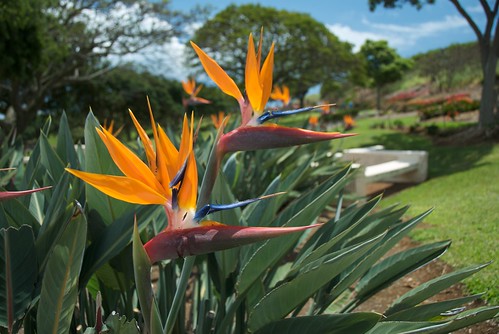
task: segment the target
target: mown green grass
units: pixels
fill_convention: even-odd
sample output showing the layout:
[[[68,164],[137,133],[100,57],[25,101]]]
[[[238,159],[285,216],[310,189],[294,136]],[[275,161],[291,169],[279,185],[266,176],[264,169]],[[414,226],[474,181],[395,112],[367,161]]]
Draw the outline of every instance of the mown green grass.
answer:
[[[441,259],[458,268],[474,264],[497,261],[465,281],[471,293],[485,292],[487,300],[492,304],[499,303],[499,264],[497,260],[499,254],[497,245],[499,232],[499,144],[486,143],[469,146],[435,146],[429,138],[419,135],[411,135],[388,129],[372,129],[371,125],[380,121],[375,119],[366,119],[357,121],[357,126],[354,130],[359,136],[347,138],[340,144],[343,148],[368,146],[378,144],[384,145],[386,149],[402,149],[425,150],[429,152],[429,179],[423,183],[406,189],[383,200],[382,207],[397,203],[411,205],[407,215],[413,216],[434,207],[434,212],[425,220],[424,224],[413,232],[411,236],[417,241],[424,242],[452,239],[452,246]],[[413,118],[401,119],[405,123],[411,123]]]

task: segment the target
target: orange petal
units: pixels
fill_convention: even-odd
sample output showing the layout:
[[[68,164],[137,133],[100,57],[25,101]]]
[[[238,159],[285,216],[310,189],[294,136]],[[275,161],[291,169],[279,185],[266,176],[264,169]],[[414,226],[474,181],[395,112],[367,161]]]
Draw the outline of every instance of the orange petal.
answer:
[[[129,113],[135,126],[144,148],[146,155],[150,168],[153,173],[156,169],[156,153],[155,153],[153,145],[146,132],[141,126],[140,124],[135,117],[132,111],[130,110],[129,109]]]
[[[195,83],[193,79],[188,79],[187,82],[182,81],[182,86],[184,90],[188,95],[192,95],[193,91],[194,91]]]
[[[168,172],[169,178],[170,181],[175,176],[178,171],[177,163],[179,154],[176,148],[170,140],[163,129],[158,125],[159,149],[161,150],[161,154],[165,157],[165,161]]]
[[[203,86],[202,84],[200,85],[193,91],[192,96],[196,97],[199,93],[201,89]]]
[[[272,88],[273,71],[274,55],[274,43],[272,43],[269,53],[264,63],[260,73],[260,82],[262,86],[262,93],[260,103],[260,110],[264,110],[267,102],[270,96]]]
[[[276,85],[271,93],[270,97],[275,100],[281,100],[283,95],[280,87]]]
[[[198,180],[196,161],[192,150],[189,156],[184,177],[179,195],[179,206],[184,209],[195,209],[197,200]]]
[[[198,56],[205,70],[209,76],[219,87],[224,93],[233,97],[239,101],[243,101],[244,99],[239,89],[235,83],[219,65],[210,57],[193,42],[191,40],[191,44]]]
[[[283,103],[286,105],[288,105],[290,100],[290,93],[289,88],[285,85],[284,84],[282,89],[283,95]]]
[[[158,137],[156,125],[153,114],[149,98],[147,95],[147,101],[150,117],[151,125],[153,132],[153,137],[156,143],[158,142]]]
[[[258,46],[258,50],[256,58],[257,62],[257,67],[260,68],[261,60],[262,49],[263,41],[263,25],[261,28],[259,42]]]
[[[259,69],[255,52],[253,38],[250,33],[248,43],[248,48],[246,60],[245,75],[245,86],[247,95],[253,110],[257,112],[261,112],[260,106],[260,102],[262,98],[262,89],[260,81]]]
[[[147,185],[137,180],[122,176],[104,175],[84,172],[72,169],[66,168],[66,171],[81,179],[99,190],[109,196],[126,202],[138,204],[157,204],[164,205],[168,199]]]
[[[191,117],[191,128],[189,125],[187,115],[184,115],[182,132],[178,158],[176,163],[177,167],[176,168],[178,172],[184,163],[191,151],[193,146],[193,140],[192,142],[193,134],[193,117]]]
[[[161,186],[153,173],[145,163],[140,159],[129,149],[105,129],[99,130],[98,128],[97,131],[107,148],[113,160],[120,170],[129,178],[135,179],[145,184],[159,192],[163,190]]]

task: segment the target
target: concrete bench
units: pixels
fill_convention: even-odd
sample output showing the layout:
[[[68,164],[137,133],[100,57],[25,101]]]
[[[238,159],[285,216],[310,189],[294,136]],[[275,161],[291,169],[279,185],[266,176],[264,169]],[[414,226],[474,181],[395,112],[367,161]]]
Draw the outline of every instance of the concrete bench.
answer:
[[[352,167],[358,170],[355,179],[347,188],[349,190],[360,196],[364,196],[368,194],[368,185],[372,183],[382,182],[393,183],[419,183],[425,181],[427,177],[428,159],[428,153],[424,151],[400,150],[385,150],[380,144],[372,147],[351,149],[346,150],[339,156],[341,160],[352,162]]]

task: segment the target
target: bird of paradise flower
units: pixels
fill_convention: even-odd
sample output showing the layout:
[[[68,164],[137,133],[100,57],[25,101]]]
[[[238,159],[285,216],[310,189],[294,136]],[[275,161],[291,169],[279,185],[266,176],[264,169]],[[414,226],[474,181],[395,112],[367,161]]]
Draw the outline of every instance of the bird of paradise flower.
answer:
[[[212,122],[216,129],[218,129],[223,125],[223,121],[225,117],[225,113],[223,111],[219,111],[218,114],[214,114],[210,115]]]
[[[81,179],[109,196],[131,203],[142,204],[158,204],[164,207],[168,220],[168,226],[144,245],[151,263],[161,260],[203,254],[239,246],[318,226],[314,225],[298,227],[252,227],[224,225],[218,222],[203,219],[212,212],[243,206],[264,198],[262,197],[225,205],[205,205],[197,209],[198,178],[196,162],[193,147],[193,115],[190,120],[184,115],[180,147],[176,148],[170,140],[161,126],[156,124],[150,108],[150,114],[155,146],[130,110],[130,115],[145,149],[147,164],[143,161],[106,129],[102,128],[96,130],[107,148],[113,160],[124,175],[122,176],[97,174],[66,168],[68,172]]]
[[[212,101],[197,96],[203,86],[204,85],[201,85],[197,86],[195,81],[192,77],[186,81],[181,81],[182,86],[185,92],[189,95],[188,99],[183,98],[182,101],[184,108],[187,108],[187,106],[190,106],[202,104],[210,104],[211,102]]]
[[[277,111],[265,111],[265,107],[271,95],[274,57],[274,42],[271,46],[269,52],[261,66],[262,52],[263,31],[262,29],[257,53],[255,50],[255,46],[252,34],[249,35],[245,71],[245,80],[246,96],[242,94],[233,79],[209,56],[191,40],[191,45],[198,56],[204,69],[208,75],[224,93],[235,98],[238,102],[241,113],[241,125],[235,129],[222,135],[217,148],[220,156],[228,152],[284,147],[340,138],[355,135],[336,132],[320,132],[307,130],[299,128],[293,128],[265,123],[270,120],[316,109],[323,106],[315,106],[293,110]]]
[[[288,106],[291,99],[290,92],[288,86],[282,84],[282,88],[276,85],[272,91],[270,97],[271,98],[275,100],[281,101],[284,107]]]

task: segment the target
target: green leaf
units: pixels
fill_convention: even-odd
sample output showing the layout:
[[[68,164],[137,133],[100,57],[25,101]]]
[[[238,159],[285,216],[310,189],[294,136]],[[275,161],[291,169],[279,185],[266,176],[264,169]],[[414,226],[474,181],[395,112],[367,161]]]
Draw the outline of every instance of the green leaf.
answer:
[[[78,279],[80,272],[84,252],[87,233],[87,223],[84,215],[77,204],[73,218],[67,226],[50,255],[47,264],[43,277],[40,299],[37,314],[37,331],[40,333],[68,333],[69,331],[78,293]]]
[[[48,175],[50,179],[52,184],[56,184],[64,172],[65,165],[54,149],[53,149],[44,133],[41,133],[39,141],[40,145],[40,157],[42,165],[45,166]]]
[[[75,148],[74,143],[69,125],[66,114],[64,111],[61,116],[59,124],[59,128],[57,136],[57,140],[56,149],[58,155],[65,163],[69,163],[71,168],[79,168],[79,163]]]
[[[71,220],[74,212],[73,204],[68,204],[65,194],[69,184],[69,174],[64,174],[55,188],[51,197],[45,213],[44,221],[37,236],[36,243],[36,247],[39,266],[39,272],[43,272],[52,250],[55,246],[64,231]]]
[[[0,203],[0,228],[7,228],[11,226],[14,227],[19,228],[23,225],[27,225],[30,226],[35,234],[39,231],[40,225],[30,212],[29,210],[18,198],[7,200]]]
[[[209,154],[202,180],[199,192],[198,193],[197,207],[202,207],[209,203],[209,199],[212,192],[212,188],[214,184],[219,173],[220,163],[221,158],[218,153],[217,146],[220,139],[223,134],[223,127],[220,127],[217,132],[216,138],[215,138]]]
[[[40,160],[40,143],[38,140],[32,151],[27,164],[26,165],[24,173],[24,178],[21,184],[22,188],[29,189],[33,187],[35,180],[40,180],[45,173],[45,167],[42,166]]]
[[[360,224],[364,224],[363,220],[368,213],[379,203],[379,199],[373,199],[365,204],[357,210],[352,211],[347,214],[342,216],[338,221],[325,224],[311,237],[300,252],[297,259],[293,264],[293,268],[290,274],[291,275],[302,265],[309,263],[318,259],[332,250],[334,246],[345,243],[345,239],[350,235],[351,231],[356,229]],[[341,231],[334,228],[338,225],[342,225],[346,228]],[[349,223],[345,225],[344,220]]]
[[[100,128],[100,124],[91,111],[87,116],[84,130],[85,142],[85,164],[84,171],[101,174],[123,175],[114,163],[109,154],[106,147],[96,132],[96,128]],[[89,215],[89,221],[95,220],[102,221],[106,226],[136,206],[125,202],[114,199],[104,194],[90,185],[86,184],[86,204]]]
[[[455,310],[461,306],[469,303],[483,296],[483,294],[474,295],[460,298],[427,304],[422,305],[410,308],[393,314],[385,319],[387,321],[423,321],[436,320],[436,318],[440,318],[444,320],[449,317],[441,316],[446,312],[453,310]]]
[[[297,317],[280,320],[270,323],[266,325],[256,332],[256,334],[270,334],[277,333],[300,334],[305,333],[338,334],[360,334],[365,333],[375,326],[382,316],[380,314],[364,312],[366,313],[339,314]]]
[[[345,269],[354,261],[363,256],[383,235],[377,237],[363,243],[324,257],[306,266],[300,274],[292,280],[282,284],[269,292],[254,308],[249,317],[248,324],[250,330],[254,331],[271,322],[284,317],[289,313],[297,306],[306,301],[313,293],[317,291]]]
[[[289,196],[281,195],[272,200],[266,200],[260,201],[251,206],[248,207],[243,210],[243,219],[251,226],[265,226],[274,218],[276,213],[283,202],[289,198]],[[292,190],[298,181],[309,167],[309,165],[312,159],[309,159],[306,163],[294,169],[293,172],[286,176],[285,177],[281,174],[274,179],[270,184],[262,195],[267,195],[283,191],[288,191]]]
[[[490,263],[480,265],[467,267],[433,279],[411,290],[399,298],[386,310],[385,315],[389,316],[394,313],[414,306],[452,285],[477,272],[490,264]]]
[[[379,322],[374,328],[367,332],[369,334],[404,334],[427,333],[434,333],[434,331],[438,329],[442,328],[447,324],[444,322],[403,322],[405,321],[397,322],[387,322]]]
[[[31,301],[31,296],[37,276],[37,266],[33,232],[29,226],[24,225],[18,229],[14,228],[0,229],[0,326],[5,327],[11,330],[14,322],[24,314]]]
[[[139,334],[139,329],[135,318],[128,322],[125,316],[120,316],[115,313],[111,313],[108,317],[105,322],[105,329],[100,333],[119,334]]]
[[[466,311],[456,316],[451,322],[444,326],[432,332],[432,334],[442,334],[454,332],[454,331],[471,325],[491,319],[497,317],[499,313],[499,306],[486,306]]]
[[[344,169],[311,191],[294,201],[282,211],[272,224],[274,226],[300,226],[309,224],[323,211],[325,206],[330,203],[343,186],[343,181],[348,172],[348,169]],[[262,246],[255,251],[253,255],[246,263],[238,277],[237,286],[237,291],[241,295],[249,288],[251,284],[282,258],[297,241],[300,237],[299,233],[277,238],[264,242]]]
[[[84,286],[96,270],[122,251],[132,240],[134,218],[135,216],[139,224],[139,229],[143,228],[158,216],[161,212],[161,207],[150,205],[148,206],[141,206],[135,211],[131,211],[114,221],[99,233],[98,237],[93,240],[86,252],[82,268],[82,273],[80,286]]]
[[[159,316],[159,311],[155,302],[151,282],[151,269],[152,265],[140,239],[137,225],[135,222],[133,233],[133,264],[137,295],[139,300],[141,312],[145,323],[146,331],[151,331],[153,324],[151,324],[151,320],[156,321],[161,318]],[[155,329],[162,329],[162,323],[154,324]],[[153,311],[158,315],[152,315]]]
[[[395,281],[409,273],[417,269],[440,256],[447,250],[451,243],[449,240],[444,242],[439,242],[421,246],[403,251],[396,254],[385,259],[371,268],[359,282],[356,288],[356,294],[358,299],[365,299],[377,292],[388,286]]]
[[[385,253],[391,249],[413,228],[425,217],[432,211],[428,209],[428,211],[395,226],[391,228],[389,228],[384,238],[380,241],[378,245],[371,250],[371,252],[361,259],[359,263],[353,263],[351,269],[346,273],[344,275],[338,284],[333,287],[332,290],[328,291],[327,299],[323,304],[322,310],[324,309],[345,291],[356,281],[360,278],[377,262],[383,257]],[[349,304],[346,309],[347,311],[352,309],[363,301],[358,298],[354,298]],[[369,220],[365,220],[364,223],[369,223]]]
[[[215,256],[222,278],[226,278],[233,272],[234,272],[238,263],[240,248],[233,248],[231,249],[215,252]],[[215,203],[233,203],[237,201],[229,187],[223,174],[220,174],[216,179],[212,194],[212,201]],[[224,210],[213,213],[210,218],[218,222],[229,225],[237,225],[240,223],[241,211],[240,207],[229,210]]]
[[[34,218],[35,218],[40,226],[43,222],[43,219],[45,215],[44,213],[45,201],[45,195],[41,192],[36,192],[32,194],[31,193],[31,197],[29,206],[29,210]]]

